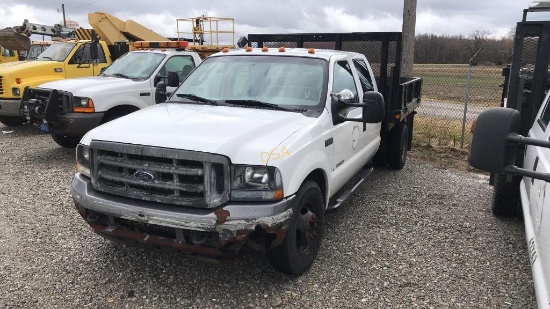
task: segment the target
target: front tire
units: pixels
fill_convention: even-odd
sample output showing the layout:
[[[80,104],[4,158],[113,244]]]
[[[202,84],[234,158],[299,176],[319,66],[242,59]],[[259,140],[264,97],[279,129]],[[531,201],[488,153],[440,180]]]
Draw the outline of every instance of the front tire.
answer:
[[[302,274],[310,268],[316,257],[322,240],[324,225],[324,205],[322,193],[317,184],[313,181],[306,181],[300,188],[297,194],[297,200],[298,206],[294,209],[294,213],[288,228],[286,237],[283,243],[278,247],[267,252],[267,258],[272,267],[282,272],[296,276]]]
[[[82,136],[65,135],[61,134],[52,133],[51,135],[53,140],[60,146],[66,148],[73,148],[77,146],[80,141],[82,137]]]
[[[24,118],[15,116],[16,117],[10,116],[0,116],[0,122],[5,125],[10,127],[22,125],[25,121],[25,119]]]
[[[512,182],[507,182],[507,175],[501,174],[495,174],[494,179],[493,201],[492,210],[493,215],[500,217],[513,217],[518,215],[520,195],[519,189],[521,177],[516,176],[512,176]]]

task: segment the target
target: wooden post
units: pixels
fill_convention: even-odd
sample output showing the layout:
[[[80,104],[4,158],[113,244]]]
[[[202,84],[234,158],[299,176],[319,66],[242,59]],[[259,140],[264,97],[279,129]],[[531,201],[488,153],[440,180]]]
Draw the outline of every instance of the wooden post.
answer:
[[[401,76],[404,77],[411,77],[413,73],[414,52],[415,36],[416,12],[417,0],[404,0],[403,20],[402,29],[403,36]]]

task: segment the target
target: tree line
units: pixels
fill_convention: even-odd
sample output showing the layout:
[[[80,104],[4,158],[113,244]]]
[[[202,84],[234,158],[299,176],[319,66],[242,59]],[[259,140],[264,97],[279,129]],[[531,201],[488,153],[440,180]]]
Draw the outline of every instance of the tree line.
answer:
[[[416,36],[414,63],[421,64],[465,64],[472,63],[473,65],[482,64],[487,64],[502,65],[511,62],[513,46],[513,29],[508,37],[497,39],[489,38],[487,31],[476,31],[466,37],[460,35],[456,36],[450,36],[430,34],[420,34]]]

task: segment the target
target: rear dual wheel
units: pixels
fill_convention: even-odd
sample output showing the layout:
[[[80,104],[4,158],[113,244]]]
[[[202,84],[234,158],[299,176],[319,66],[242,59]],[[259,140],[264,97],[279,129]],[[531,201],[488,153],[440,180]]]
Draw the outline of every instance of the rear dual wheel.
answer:
[[[402,169],[405,165],[407,158],[407,154],[409,142],[409,134],[408,125],[405,123],[401,123],[393,128],[389,133],[388,156],[388,163],[390,168],[398,170]]]

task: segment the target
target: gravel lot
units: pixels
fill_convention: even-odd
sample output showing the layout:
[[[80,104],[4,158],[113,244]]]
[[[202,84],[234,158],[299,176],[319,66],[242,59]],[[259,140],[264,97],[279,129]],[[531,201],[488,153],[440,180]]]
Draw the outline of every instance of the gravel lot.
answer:
[[[74,150],[60,148],[47,136],[30,126],[8,128],[0,124],[0,278],[0,308],[177,308],[241,308],[245,307],[336,308],[378,307],[393,308],[429,307],[484,308],[532,308],[536,305],[521,219],[495,219],[490,212],[491,189],[485,176],[451,169],[445,170],[422,160],[410,159],[405,169],[399,172],[383,169],[377,170],[362,189],[340,210],[327,216],[326,234],[316,263],[306,274],[295,279],[274,271],[261,253],[246,249],[241,260],[216,264],[189,259],[176,254],[138,249],[109,242],[94,234],[75,211],[69,192],[69,185],[75,170]]]

